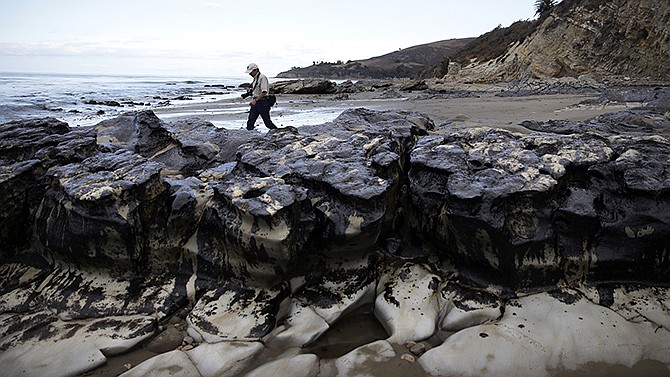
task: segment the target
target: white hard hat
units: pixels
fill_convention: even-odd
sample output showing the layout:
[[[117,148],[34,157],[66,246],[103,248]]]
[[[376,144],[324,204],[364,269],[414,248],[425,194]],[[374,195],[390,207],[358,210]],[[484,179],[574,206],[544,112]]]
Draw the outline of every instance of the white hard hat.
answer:
[[[248,74],[252,72],[253,70],[258,69],[258,65],[254,63],[250,63],[247,67],[246,73]]]

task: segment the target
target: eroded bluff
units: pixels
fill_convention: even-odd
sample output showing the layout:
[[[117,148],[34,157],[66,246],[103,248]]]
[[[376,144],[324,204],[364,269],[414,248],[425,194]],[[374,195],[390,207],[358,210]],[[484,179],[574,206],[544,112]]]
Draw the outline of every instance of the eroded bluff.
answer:
[[[16,373],[77,375],[151,337],[165,320],[186,307],[190,335],[201,345],[186,353],[170,354],[171,362],[202,375],[237,375],[267,347],[302,348],[320,337],[338,318],[362,305],[374,304],[375,314],[390,336],[381,346],[389,354],[388,344],[427,339],[441,329],[458,330],[501,318],[506,302],[516,302],[521,292],[551,291],[565,304],[621,306],[620,287],[633,283],[657,287],[669,282],[670,201],[669,118],[649,109],[613,114],[583,122],[524,122],[525,133],[449,124],[438,127],[420,113],[349,110],[329,124],[272,130],[266,135],[218,128],[199,120],[164,123],[151,112],[128,113],[90,128],[71,128],[55,119],[15,122],[0,125],[0,198],[4,210],[0,219],[0,295],[2,364]],[[240,358],[215,366],[206,356],[216,352]],[[452,373],[459,368],[426,363],[422,366],[431,373]],[[307,360],[325,375],[339,368],[314,358]],[[167,359],[159,359],[129,375],[146,375]],[[49,366],[40,361],[44,352],[54,356]]]

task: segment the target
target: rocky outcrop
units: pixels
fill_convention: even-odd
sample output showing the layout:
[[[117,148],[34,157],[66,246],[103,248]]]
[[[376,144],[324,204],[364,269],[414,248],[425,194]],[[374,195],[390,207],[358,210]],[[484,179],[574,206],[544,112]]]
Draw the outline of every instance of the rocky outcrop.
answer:
[[[31,121],[17,121],[4,124],[0,130],[0,200],[3,210],[0,216],[0,257],[6,257],[27,244],[31,236],[32,220],[38,205],[45,192],[45,186],[43,180],[46,170],[55,165],[80,161],[92,154],[96,147],[95,135],[89,130],[72,129],[65,123],[52,118],[46,118],[41,120]]]
[[[644,280],[647,275],[658,283],[667,279],[666,237],[670,230],[670,207],[666,197],[670,183],[665,162],[658,162],[659,153],[668,148],[668,138],[658,136],[666,132],[668,124],[665,118],[635,113],[604,116],[585,123],[553,122],[546,123],[524,122],[524,126],[537,132],[522,136],[504,131],[481,128],[435,133],[418,141],[410,156],[412,169],[409,176],[414,209],[425,216],[416,230],[429,235],[442,253],[472,261],[490,270],[479,272],[487,280],[502,278],[498,283],[505,286],[532,286],[541,281],[552,286],[562,281],[583,280],[598,282],[617,280],[634,271],[631,280]],[[416,221],[422,216],[409,216]]]
[[[10,211],[2,220],[3,262],[0,268],[0,361],[7,374],[72,376],[92,369],[155,335],[179,314],[190,337],[187,345],[152,358],[126,372],[125,376],[161,375],[167,371],[206,376],[260,375],[272,370],[279,375],[313,375],[351,375],[367,368],[402,363],[415,372],[439,375],[546,375],[552,370],[575,370],[593,361],[633,367],[644,360],[670,366],[666,345],[670,343],[670,313],[667,301],[670,182],[668,119],[656,106],[577,122],[524,122],[525,134],[452,123],[436,127],[426,116],[412,112],[348,110],[330,124],[271,130],[266,135],[218,129],[203,121],[163,122],[150,112],[128,113],[90,128],[71,129],[53,119],[0,125],[0,155],[4,161],[0,191]],[[351,314],[368,308],[386,335],[327,354],[311,346]],[[37,355],[50,355],[54,364],[44,364]]]
[[[336,99],[348,98],[347,94],[351,93],[372,92],[382,92],[379,96],[383,98],[400,98],[406,95],[407,92],[427,92],[427,95],[442,95],[451,92],[449,98],[468,96],[473,96],[472,92],[467,92],[455,91],[452,86],[440,80],[361,80],[354,82],[348,80],[338,84],[332,81],[327,80],[307,79],[301,79],[297,80],[292,80],[282,81],[271,84],[270,90],[272,93],[293,94],[337,94]],[[529,82],[526,79],[525,82],[510,86],[518,91],[518,87]]]
[[[249,135],[235,130],[220,130],[210,123],[196,118],[177,121],[171,125],[163,122],[151,112],[125,113],[118,117],[100,122],[95,128],[97,135],[98,144],[113,150],[130,150],[144,157],[161,163],[162,167],[175,171],[190,173],[221,163],[232,160],[238,146],[249,139]]]
[[[301,79],[297,80],[289,80],[272,83],[270,87],[270,92],[278,94],[331,94],[336,92],[337,85],[333,82],[329,80],[307,79]]]
[[[650,0],[634,1],[619,0],[607,2],[602,1],[568,0],[561,2],[546,16],[531,35],[513,43],[503,55],[483,61],[479,60],[462,67],[457,76],[464,80],[505,81],[527,76],[544,78],[590,76],[601,80],[610,81],[626,77],[638,80],[670,80],[670,75],[667,68],[670,63],[670,29],[668,21],[670,17],[670,7],[669,3]]]

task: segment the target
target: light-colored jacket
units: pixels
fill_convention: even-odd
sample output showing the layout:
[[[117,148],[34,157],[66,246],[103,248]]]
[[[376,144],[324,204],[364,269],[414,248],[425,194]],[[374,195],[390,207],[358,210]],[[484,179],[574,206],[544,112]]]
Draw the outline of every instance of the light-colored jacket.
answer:
[[[263,92],[269,93],[269,82],[266,76],[259,72],[254,78],[252,82],[252,97],[255,98],[259,96]]]

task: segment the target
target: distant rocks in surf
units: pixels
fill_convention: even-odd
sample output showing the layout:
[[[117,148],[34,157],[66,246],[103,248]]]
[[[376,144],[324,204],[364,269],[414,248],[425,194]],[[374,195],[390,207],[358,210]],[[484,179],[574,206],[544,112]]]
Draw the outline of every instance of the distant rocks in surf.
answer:
[[[445,99],[474,97],[478,96],[478,92],[471,90],[466,90],[445,79],[397,80],[374,80],[370,79],[354,81],[348,80],[339,83],[326,79],[306,78],[274,82],[270,86],[270,92],[275,94],[314,95],[345,94],[367,92],[378,92],[379,98],[396,98],[407,97],[409,93],[414,93],[413,99]],[[561,94],[587,94],[602,93],[607,90],[611,92],[618,88],[608,88],[603,84],[599,84],[587,78],[566,78],[541,80],[527,78],[516,80],[502,87],[496,96],[503,97],[522,97],[534,95]],[[640,94],[642,89],[639,85],[632,93]]]
[[[293,80],[281,81],[273,83],[270,88],[270,91],[277,94],[330,94],[335,93],[337,85],[333,82],[329,80],[307,79],[302,80]]]
[[[120,107],[123,105],[119,102],[114,100],[84,100],[83,102],[84,104],[93,105],[98,105],[114,107]]]
[[[187,80],[152,76],[135,76],[44,74],[24,74],[2,73],[0,79],[10,91],[3,92],[0,96],[0,123],[30,118],[56,116],[72,125],[83,126],[91,125],[104,119],[118,115],[124,111],[163,107],[186,101],[190,103],[204,103],[229,98],[237,98],[237,92],[242,91],[237,85],[248,80],[237,77],[224,77],[221,81],[208,78]]]
[[[222,84],[205,84],[204,87],[207,88],[218,88],[233,89],[236,87],[232,85]]]

